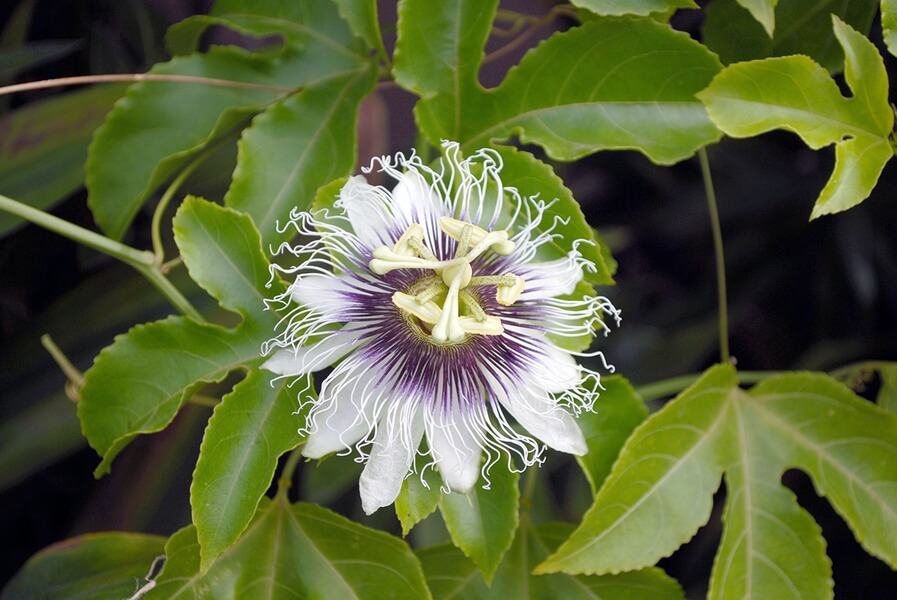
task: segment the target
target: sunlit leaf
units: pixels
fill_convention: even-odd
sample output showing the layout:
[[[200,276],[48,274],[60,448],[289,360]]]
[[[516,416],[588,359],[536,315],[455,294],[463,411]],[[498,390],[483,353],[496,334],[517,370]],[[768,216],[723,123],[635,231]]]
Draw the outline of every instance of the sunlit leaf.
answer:
[[[846,54],[845,78],[854,95],[846,99],[824,69],[806,57],[794,56],[737,64],[727,67],[699,97],[705,102],[712,118],[729,135],[735,137],[754,136],[773,129],[784,129],[795,132],[813,149],[836,143],[836,161],[833,175],[816,201],[811,218],[848,209],[868,197],[884,166],[893,154],[890,138],[894,115],[888,103],[888,81],[882,60],[873,44],[834,16],[835,33]]]
[[[383,58],[388,55],[383,43],[378,17],[377,0],[334,0],[338,7],[340,14],[349,25],[356,36],[360,37],[371,48],[375,49]]]
[[[456,493],[443,495],[440,504],[440,510],[453,542],[459,548],[478,566],[486,583],[491,582],[495,571],[512,542],[518,525],[518,506],[519,502],[518,475],[510,471],[505,464],[501,463],[489,472],[489,489],[483,489],[483,479],[466,495]]]
[[[844,54],[834,35],[831,24],[831,14],[835,15],[860,32],[867,32],[878,7],[878,0],[853,0],[846,2],[839,0],[779,0],[775,10],[776,29],[771,37],[760,23],[735,0],[716,0],[707,6],[703,27],[703,40],[707,47],[717,53],[724,64],[777,56],[805,54],[833,73],[842,72],[844,65]]]
[[[297,404],[295,393],[289,390],[285,381],[273,386],[268,375],[254,369],[223,398],[213,413],[205,432],[191,488],[191,505],[193,509],[193,520],[201,546],[202,565],[206,566],[237,539],[252,519],[259,501],[270,486],[279,457],[299,444],[301,437],[297,432],[301,417],[294,415]]]
[[[422,483],[420,476],[413,475],[404,479],[400,492],[395,502],[396,514],[402,526],[402,535],[407,535],[415,525],[435,511],[438,506],[443,494],[441,490],[442,482],[438,474],[433,468],[423,470],[423,477],[427,484]]]
[[[881,23],[883,31],[884,40],[891,54],[897,56],[897,0],[881,0]]]
[[[779,0],[737,0],[738,4],[748,11],[755,20],[762,25],[768,37],[773,37],[776,25],[776,6]]]
[[[152,563],[156,557],[162,555],[165,538],[140,534],[116,533],[100,533],[80,536],[63,541],[46,548],[31,558],[4,588],[0,598],[4,600],[20,600],[38,597],[42,600],[118,600],[131,597],[144,584]]]
[[[289,505],[281,495],[273,501],[261,503],[258,514],[239,540],[214,560],[205,571],[199,572],[199,548],[194,527],[190,526],[174,534],[166,546],[167,561],[157,580],[157,587],[146,595],[146,599],[178,600],[198,597],[271,599],[280,598],[355,598],[359,599],[430,598],[420,565],[405,543],[394,537],[350,521],[320,506],[304,503]]]
[[[834,380],[820,374],[790,374],[768,379],[747,393],[737,386],[733,368],[720,365],[642,424],[631,437],[579,528],[537,572],[612,573],[652,564],[684,543],[709,517],[710,501],[721,472],[726,472],[727,494],[723,539],[711,578],[710,598],[752,597],[765,598],[787,589],[816,598],[832,598],[830,565],[819,528],[779,480],[787,469],[796,467],[808,472],[819,492],[825,495],[850,526],[862,546],[892,566],[897,564],[897,465],[892,459],[897,449],[897,417],[860,398]]]
[[[693,0],[571,0],[571,3],[599,15],[612,16],[619,16],[628,14],[645,15],[658,12],[665,12],[683,8],[693,9],[699,7]]]

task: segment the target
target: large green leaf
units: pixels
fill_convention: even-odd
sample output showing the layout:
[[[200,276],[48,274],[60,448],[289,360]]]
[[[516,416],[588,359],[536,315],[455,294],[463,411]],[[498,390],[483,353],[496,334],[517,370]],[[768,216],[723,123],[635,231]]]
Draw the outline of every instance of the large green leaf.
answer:
[[[254,370],[230,392],[224,396],[214,412],[206,429],[191,487],[191,503],[193,510],[193,520],[201,547],[202,565],[206,566],[237,539],[252,519],[260,499],[270,486],[279,457],[299,444],[301,437],[297,432],[300,417],[295,416],[296,400],[283,379],[279,385],[272,385],[270,377],[258,370]]]
[[[484,489],[480,483],[466,495],[455,493],[443,495],[439,507],[447,528],[455,545],[478,566],[485,581],[491,582],[496,569],[513,541],[518,524],[518,508],[519,502],[518,475],[508,469],[502,461],[488,473],[490,489]]]
[[[277,316],[262,311],[267,275],[267,260],[262,251],[258,234],[248,216],[198,199],[187,199],[175,217],[175,234],[190,275],[226,308],[239,312],[244,318],[242,324],[233,329],[198,323],[181,316],[135,327],[101,352],[87,372],[78,411],[84,434],[103,460],[97,470],[98,475],[108,471],[112,460],[138,434],[160,431],[170,423],[183,403],[205,382],[219,381],[235,368],[256,365],[260,362],[259,347],[273,329]]]
[[[572,525],[557,523],[548,523],[536,527],[528,520],[524,520],[513,543],[497,571],[491,586],[487,587],[475,566],[463,556],[459,550],[449,544],[424,549],[418,552],[431,590],[436,600],[467,600],[497,598],[512,598],[516,600],[635,600],[645,598],[653,600],[676,600],[684,598],[683,592],[675,581],[655,567],[616,575],[591,576],[558,574],[535,576],[531,574],[532,569],[549,554],[554,551],[562,540],[569,535]]]
[[[883,31],[884,40],[891,54],[897,56],[897,0],[881,0],[881,23]]]
[[[600,19],[553,36],[528,53],[495,90],[484,90],[475,78],[482,60],[482,42],[492,14],[484,9],[455,10],[446,26],[464,31],[463,45],[431,44],[440,35],[425,11],[411,11],[411,1],[404,5],[408,10],[400,24],[396,66],[398,83],[424,96],[414,109],[419,126],[431,141],[455,138],[468,150],[517,136],[524,142],[542,145],[553,159],[572,160],[603,149],[635,149],[661,164],[671,164],[690,156],[700,147],[718,139],[720,134],[695,96],[722,67],[715,56],[685,34],[650,19]],[[432,60],[439,60],[439,68],[433,68]]]
[[[29,104],[0,116],[0,193],[16,199],[43,210],[49,209],[84,185],[84,163],[92,134],[124,90],[122,85],[105,85],[91,87]],[[23,222],[18,218],[0,211],[0,236]]]
[[[101,533],[80,536],[63,541],[46,548],[31,558],[3,589],[0,600],[20,600],[34,598],[45,600],[117,600],[130,597],[143,585],[154,559],[162,554],[165,541],[163,537],[138,534],[116,533]]]
[[[862,546],[894,567],[897,561],[897,467],[897,417],[860,398],[834,380],[820,374],[791,374],[769,379],[747,393],[738,387],[733,368],[720,365],[642,424],[632,436],[579,528],[537,571],[541,572],[610,573],[646,566],[671,553],[708,519],[711,496],[724,470],[728,486],[723,539],[712,574],[710,598],[767,598],[772,596],[832,598],[830,567],[820,529],[781,484],[781,475],[792,466],[805,470],[850,526]]]
[[[735,137],[749,137],[774,129],[784,129],[795,132],[813,149],[836,143],[836,160],[833,174],[816,201],[811,218],[848,209],[868,197],[884,166],[894,153],[889,138],[892,131],[894,115],[888,103],[888,80],[881,57],[868,40],[834,16],[834,31],[846,54],[845,77],[854,95],[846,99],[824,69],[804,56],[774,58],[728,66],[699,96],[706,104],[712,118],[726,134]]]
[[[159,599],[172,600],[200,598],[251,598],[260,600],[290,598],[351,598],[355,599],[430,598],[420,565],[405,543],[385,533],[373,530],[348,520],[320,506],[302,503],[290,506],[281,494],[272,501],[261,504],[258,514],[239,540],[215,559],[204,572],[199,570],[199,548],[194,527],[190,526],[174,534],[166,546],[167,561],[157,580],[156,588],[146,595],[147,600]]]
[[[277,222],[284,219],[294,207],[308,209],[318,187],[350,173],[355,162],[357,113],[360,100],[373,88],[376,72],[368,62],[357,70],[326,80],[276,104],[255,118],[240,140],[237,166],[225,203],[246,212],[252,216],[265,241],[274,244],[288,239],[292,232],[277,232]]]
[[[832,73],[840,72],[844,65],[844,55],[833,33],[831,25],[831,14],[836,15],[860,32],[867,32],[877,9],[878,0],[852,0],[848,2],[836,0],[779,0],[775,10],[775,32],[770,36],[759,22],[735,0],[716,0],[707,6],[703,29],[703,40],[707,47],[717,53],[724,64],[763,58],[796,54],[806,54]]]
[[[118,102],[106,121],[98,130],[90,146],[87,164],[88,201],[98,224],[110,237],[119,238],[124,234],[137,212],[153,191],[202,150],[225,138],[247,124],[250,117],[279,95],[270,89],[247,89],[178,82],[141,82],[130,87],[124,98]],[[271,60],[251,56],[244,51],[232,48],[216,47],[207,54],[176,58],[170,62],[157,65],[150,72],[230,80],[273,86]]]
[[[571,0],[572,4],[586,9],[598,15],[613,16],[619,16],[628,14],[647,15],[660,12],[664,13],[683,8],[695,9],[699,6],[692,0]]]
[[[260,85],[256,90],[197,84],[145,82],[132,87],[124,101],[119,103],[91,146],[88,174],[91,206],[101,227],[113,237],[120,237],[140,207],[154,190],[203,150],[226,139],[248,125],[251,118],[278,100],[305,87],[326,86],[330,80],[365,71],[370,60],[346,24],[339,16],[336,5],[331,1],[287,3],[267,2],[218,2],[212,15],[191,18],[175,27],[168,40],[177,51],[194,49],[203,31],[211,25],[221,25],[260,37],[279,35],[286,41],[276,53],[262,47],[256,54],[234,47],[213,46],[208,53],[177,57],[172,62],[154,67],[153,72],[183,74],[231,80]],[[345,100],[339,92],[327,101],[344,110]],[[350,140],[337,145],[342,154],[355,145]],[[333,135],[341,135],[345,124],[335,124]],[[353,78],[352,93],[358,94]]]

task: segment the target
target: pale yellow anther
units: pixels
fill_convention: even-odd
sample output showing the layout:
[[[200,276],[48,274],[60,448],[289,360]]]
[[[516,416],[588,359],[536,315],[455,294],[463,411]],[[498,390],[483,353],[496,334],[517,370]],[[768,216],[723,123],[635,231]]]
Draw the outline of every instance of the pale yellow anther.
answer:
[[[425,232],[424,226],[415,223],[410,225],[395,244],[393,247],[393,253],[400,256],[417,256],[415,249],[409,245],[409,239],[413,237],[419,240],[423,240]]]
[[[467,316],[463,316],[459,318],[460,325],[466,333],[481,335],[501,335],[504,331],[503,326],[499,318],[491,316],[487,316],[484,321],[479,321],[473,317]]]
[[[393,270],[401,268],[406,268],[425,269],[432,268],[431,263],[419,257],[411,255],[398,254],[392,249],[386,246],[381,246],[373,250],[374,259],[369,262],[369,266],[374,273],[381,275],[388,273]]]
[[[506,231],[497,231],[489,232],[475,225],[450,217],[444,216],[440,218],[440,228],[448,235],[457,241],[461,241],[463,237],[467,237],[465,230],[469,231],[469,244],[474,247],[480,246],[485,240],[494,252],[502,255],[506,255],[512,252],[516,246],[510,239]]]
[[[415,316],[425,323],[437,323],[442,315],[442,310],[435,302],[429,301],[422,304],[418,302],[418,298],[401,292],[395,292],[392,297],[393,302],[398,308]]]
[[[507,273],[503,277],[513,278],[514,282],[512,285],[502,284],[498,284],[496,291],[496,301],[505,306],[509,306],[518,300],[525,288],[525,280],[522,278],[511,273]]]

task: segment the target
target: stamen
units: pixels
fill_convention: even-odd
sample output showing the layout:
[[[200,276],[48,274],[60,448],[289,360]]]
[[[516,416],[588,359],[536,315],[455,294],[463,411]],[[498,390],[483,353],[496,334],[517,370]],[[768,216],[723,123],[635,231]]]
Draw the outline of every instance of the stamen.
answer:
[[[435,256],[427,250],[428,256],[424,255],[417,246],[425,248],[421,241],[424,237],[425,231],[422,225],[415,223],[409,226],[392,248],[395,255],[411,257],[420,256],[429,260],[435,260]]]
[[[461,289],[460,296],[461,303],[467,311],[476,321],[481,323],[487,321],[487,316],[471,292]]]
[[[437,323],[442,315],[442,311],[436,303],[430,302],[420,303],[416,297],[400,292],[395,292],[392,297],[393,303],[399,308],[413,315],[425,323]]]
[[[511,273],[508,273],[503,277],[513,279],[513,283],[509,284],[499,284],[496,291],[496,301],[505,306],[510,306],[517,301],[524,290],[526,281],[522,278]]]
[[[468,260],[474,258],[484,251],[486,247],[491,246],[493,251],[501,255],[511,254],[516,246],[509,238],[507,231],[497,231],[489,232],[475,225],[449,217],[444,216],[439,219],[440,227],[447,235],[460,242],[464,233],[465,228],[469,228],[470,238],[467,243],[474,243],[476,252],[471,251],[467,256]]]

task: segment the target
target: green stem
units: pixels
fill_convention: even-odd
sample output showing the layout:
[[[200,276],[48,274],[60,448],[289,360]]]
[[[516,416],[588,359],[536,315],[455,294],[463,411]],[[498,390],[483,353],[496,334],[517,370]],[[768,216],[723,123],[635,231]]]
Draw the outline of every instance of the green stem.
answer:
[[[202,322],[204,319],[174,285],[155,268],[155,259],[153,253],[136,249],[32,207],[0,194],[0,209],[46,229],[117,259],[133,267],[146,278],[183,314]]]
[[[277,496],[285,499],[289,489],[292,485],[292,481],[295,470],[301,457],[301,447],[293,450],[289,456],[278,480]]]
[[[58,347],[49,334],[43,334],[40,339],[41,343],[62,371],[68,380],[78,388],[82,387],[84,383],[84,378],[82,372],[75,367],[61,349]]]
[[[163,264],[165,260],[161,234],[161,223],[164,212],[177,192],[188,177],[211,155],[211,151],[217,147],[213,146],[195,157],[178,175],[170,184],[161,198],[155,209],[152,220],[151,229],[151,234],[154,253],[154,264],[158,266]]]
[[[720,349],[721,359],[723,363],[729,362],[731,358],[729,346],[726,277],[722,234],[716,198],[706,148],[701,148],[698,152],[699,161],[709,210],[712,228],[716,269],[718,304]]]
[[[703,375],[699,373],[679,376],[639,386],[635,390],[644,401],[648,401],[676,395],[685,389]],[[754,384],[774,376],[780,375],[785,372],[771,371],[737,371],[737,377],[740,384]]]

